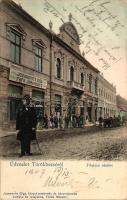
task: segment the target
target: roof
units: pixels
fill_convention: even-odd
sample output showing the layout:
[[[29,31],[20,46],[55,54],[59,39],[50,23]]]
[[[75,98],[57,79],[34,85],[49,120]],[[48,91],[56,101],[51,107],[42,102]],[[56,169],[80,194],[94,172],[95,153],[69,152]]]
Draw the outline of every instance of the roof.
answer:
[[[63,30],[73,38],[77,43],[79,46],[80,42],[79,36],[76,28],[74,25],[71,21],[70,21],[65,23],[60,27],[60,31],[64,31]],[[69,27],[71,27],[73,29],[73,33],[71,33],[71,36],[70,33]]]

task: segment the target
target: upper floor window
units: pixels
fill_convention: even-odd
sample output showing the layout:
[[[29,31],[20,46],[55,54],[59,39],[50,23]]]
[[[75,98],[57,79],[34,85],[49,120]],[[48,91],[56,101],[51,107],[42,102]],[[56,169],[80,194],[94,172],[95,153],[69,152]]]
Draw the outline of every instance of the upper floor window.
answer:
[[[95,93],[97,96],[97,79],[95,79]]]
[[[74,69],[71,65],[70,72],[70,81],[74,81]]]
[[[46,52],[45,49],[47,48],[43,41],[40,39],[32,39],[34,54],[35,52],[35,68],[38,72],[42,72],[43,68],[43,57],[44,57]]]
[[[26,35],[27,35],[23,29],[19,24],[11,23],[6,23],[6,31],[7,37],[10,41],[11,45],[10,43],[10,58],[13,63],[20,64],[21,62],[21,47],[23,47],[25,43]]]
[[[39,46],[35,46],[35,67],[38,72],[42,72],[42,50]]]
[[[92,84],[92,76],[93,75],[89,74],[88,81],[89,92],[91,92],[92,86],[91,88]]]
[[[85,74],[81,73],[81,85],[84,85],[84,75]]]
[[[10,34],[11,48],[11,61],[17,64],[20,64],[21,58],[21,35],[16,32],[12,30]]]
[[[56,78],[60,79],[61,77],[61,62],[59,58],[57,58],[56,65]]]

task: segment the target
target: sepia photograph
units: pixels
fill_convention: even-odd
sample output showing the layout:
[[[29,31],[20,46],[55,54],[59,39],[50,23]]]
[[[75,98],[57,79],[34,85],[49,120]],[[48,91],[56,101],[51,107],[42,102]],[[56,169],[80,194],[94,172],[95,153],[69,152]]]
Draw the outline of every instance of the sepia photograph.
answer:
[[[116,199],[118,200],[127,199],[127,121],[127,7],[127,0],[18,0],[0,0],[0,172],[1,190],[0,199],[4,200],[21,199],[81,199],[85,200],[92,199],[105,200]]]

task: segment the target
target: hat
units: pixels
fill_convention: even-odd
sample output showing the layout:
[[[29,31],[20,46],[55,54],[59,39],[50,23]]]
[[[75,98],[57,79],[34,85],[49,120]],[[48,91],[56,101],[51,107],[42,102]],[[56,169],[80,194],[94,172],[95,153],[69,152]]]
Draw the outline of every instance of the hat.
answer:
[[[30,100],[31,99],[29,94],[25,94],[27,95],[24,95],[23,99],[28,100]]]

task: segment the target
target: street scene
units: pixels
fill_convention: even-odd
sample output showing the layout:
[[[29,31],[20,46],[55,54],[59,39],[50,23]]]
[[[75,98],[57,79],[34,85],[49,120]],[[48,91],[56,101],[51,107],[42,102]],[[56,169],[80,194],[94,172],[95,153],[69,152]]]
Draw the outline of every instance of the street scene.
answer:
[[[33,140],[31,147],[31,152],[33,153],[33,157],[29,156],[23,157],[23,159],[27,159],[54,160],[113,160],[122,161],[127,159],[127,126],[121,126],[123,127],[111,128],[89,127],[83,129],[79,128],[74,129],[56,130],[51,130],[39,131],[37,134],[37,138],[39,145],[39,149],[37,143]],[[16,135],[9,135],[11,136],[1,138],[0,145],[0,155],[2,159],[19,159],[18,156],[20,153],[20,145],[18,141],[16,141]]]
[[[119,1],[114,4],[114,1],[99,0],[81,1],[76,0],[62,3],[57,1],[39,0],[30,5],[26,0],[1,0],[0,3],[1,8],[0,12],[1,22],[0,39],[2,46],[0,53],[0,120],[1,158],[12,158],[53,159],[71,159],[122,160],[126,159],[126,124],[127,120],[126,71],[126,61],[125,54],[126,50],[125,41],[125,32],[126,28],[123,22],[123,12],[126,16],[127,7]],[[119,10],[120,7],[122,12],[116,15],[114,7]]]
[[[0,0],[0,180],[1,184],[0,191],[0,199],[25,199],[30,200],[34,199],[38,200],[43,199],[85,199],[96,199],[100,200],[105,199],[125,199],[127,196],[127,140],[127,0],[34,0]]]

